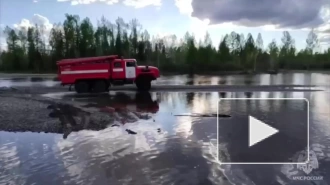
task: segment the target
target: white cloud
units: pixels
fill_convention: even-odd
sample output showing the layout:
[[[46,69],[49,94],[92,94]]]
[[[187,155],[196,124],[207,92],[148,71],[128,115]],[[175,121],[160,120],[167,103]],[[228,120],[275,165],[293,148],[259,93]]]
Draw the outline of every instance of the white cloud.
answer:
[[[202,40],[203,40],[205,35],[209,28],[209,26],[210,20],[206,19],[205,20],[201,20],[197,18],[191,18],[192,24],[191,22],[189,30],[192,30],[194,34],[197,41]]]
[[[194,17],[191,16],[193,12],[192,1],[193,0],[175,0],[175,5],[178,7],[179,11],[181,14],[189,16],[190,20],[190,25],[188,29],[189,30],[194,33],[196,40],[203,40],[206,33],[209,29],[214,28],[219,28],[223,27],[235,29],[233,28],[239,28],[239,26],[234,25],[231,23],[224,23],[216,25],[210,25],[210,20],[208,19],[201,19]]]
[[[142,8],[148,6],[161,6],[161,0],[124,0],[123,3],[124,4],[128,6],[131,6],[137,8]]]
[[[207,19],[201,20],[197,18],[191,17],[192,11],[193,13],[192,0],[175,0],[175,4],[178,8],[180,13],[184,15],[188,15],[190,18],[190,22],[191,22],[188,29],[192,31],[197,41],[203,38],[205,34],[209,27],[209,20]]]
[[[192,0],[175,0],[175,4],[178,8],[181,14],[183,14],[191,16],[191,15],[193,11],[192,4]]]
[[[19,23],[13,24],[13,27],[17,29],[28,29],[29,27],[33,27],[33,24],[27,19],[23,18]]]
[[[306,0],[301,1],[293,0],[293,1],[299,4],[292,4],[292,1],[276,0],[283,2],[281,6],[274,4],[279,10],[271,9],[275,11],[269,11],[269,8],[260,8],[255,11],[248,11],[254,8],[252,7],[241,8],[238,6],[245,6],[247,2],[243,0],[233,0],[229,1],[223,0],[207,0],[203,1],[197,0],[175,0],[175,4],[181,14],[189,16],[191,21],[190,28],[194,33],[197,39],[201,39],[210,28],[225,29],[235,30],[250,27],[260,28],[265,31],[308,31],[314,27],[316,31],[322,29],[318,34],[321,43],[330,43],[330,6],[327,0],[318,0],[312,5]],[[286,4],[297,6],[300,11],[293,15],[284,8]],[[263,0],[257,6],[269,7],[265,5],[273,2],[271,1]],[[235,11],[231,11],[232,7]],[[259,16],[255,16],[258,12]],[[235,7],[230,5],[235,4]],[[305,12],[312,12],[309,14]]]
[[[289,28],[280,28],[275,25],[266,25],[258,27],[259,28],[260,28],[265,31],[281,31],[279,32],[288,31],[296,31],[298,30],[297,29]],[[299,31],[309,31],[312,29],[308,28],[300,28],[302,29],[298,29]]]
[[[49,19],[45,17],[38,14],[34,14],[34,16],[32,18],[31,22],[38,25],[42,27],[47,31],[50,31],[52,29],[53,25],[53,24],[50,23]]]
[[[7,44],[5,39],[4,38],[0,38],[0,52],[3,51],[5,51],[7,47]]]
[[[322,45],[326,45],[330,44],[330,20],[328,21],[319,27],[315,29],[315,30],[319,37],[319,40]]]
[[[32,18],[30,20],[25,18],[21,19],[21,20],[19,23],[13,24],[13,28],[16,30],[21,30],[26,31],[31,27],[35,27],[37,24],[39,27],[42,35],[42,39],[47,42],[50,32],[53,27],[53,24],[50,23],[49,19],[43,16],[38,14],[34,14]],[[0,48],[3,50],[7,47],[5,35],[4,34],[0,34]],[[0,29],[1,33],[3,33],[4,27],[4,25],[0,25]]]
[[[309,30],[313,25],[320,26],[316,23],[323,23],[327,20],[330,20],[330,9],[325,0],[318,0],[314,4],[314,6],[310,5],[309,1],[304,0],[295,5],[304,10],[313,12],[315,14],[301,18],[300,13],[296,16],[292,16],[290,12],[284,10],[282,6],[278,5],[283,11],[280,10],[276,11],[270,11],[266,8],[259,11],[249,11],[252,7],[244,8],[239,8],[238,6],[245,6],[246,2],[243,0],[231,0],[233,1],[219,0],[215,1],[209,0],[202,1],[196,0],[175,0],[175,4],[178,8],[181,14],[187,15],[191,17],[195,17],[200,20],[210,19],[209,25],[218,25],[231,23],[232,26],[236,25],[239,26],[258,27],[268,31],[272,31],[279,30],[277,31],[289,30],[289,31],[297,29],[302,30]],[[258,6],[266,6],[267,2],[271,4],[271,1],[264,1],[259,2]],[[266,15],[255,16],[257,13],[260,14],[264,13]],[[237,7],[234,11],[229,11],[229,9]],[[306,16],[306,12],[301,11],[302,14]],[[288,4],[292,5],[292,2],[287,1]],[[220,16],[223,14],[228,14],[228,16]],[[289,14],[289,18],[283,15]],[[285,1],[283,0],[275,0],[278,1]],[[230,6],[235,4],[236,6]],[[320,14],[317,14],[318,10]]]
[[[322,45],[330,45],[330,35],[324,35],[326,36],[322,36],[319,38],[321,46]]]
[[[196,0],[192,0],[192,5],[193,9],[192,16],[202,19],[209,18],[212,24],[216,24],[229,22],[248,27],[255,27],[267,25],[275,25],[279,28],[292,28],[296,29],[317,27],[324,23],[324,18],[327,17],[327,5],[329,5],[329,0],[314,0],[312,4],[310,0],[260,0],[252,6],[251,2],[244,0],[206,0],[202,1]]]
[[[3,33],[5,26],[2,24],[0,24],[0,51],[5,50],[7,47],[7,45],[4,34]]]
[[[100,2],[110,5],[112,5],[120,2],[127,6],[130,6],[136,8],[142,8],[148,6],[161,6],[161,0],[119,0],[121,1],[117,0],[56,0],[59,2],[71,2],[71,4],[72,6],[77,5],[85,5]]]
[[[96,0],[72,0],[71,3],[72,5],[85,4],[90,4],[96,2]]]
[[[119,2],[118,0],[110,0],[112,1],[101,0],[101,2],[104,1],[106,1],[106,4],[111,5],[115,4]]]
[[[17,29],[23,29],[27,30],[30,27],[35,27],[33,26],[37,25],[42,28],[43,31],[47,33],[49,33],[53,26],[47,18],[43,16],[38,14],[34,14],[32,18],[30,20],[23,18],[20,22],[13,25],[14,28]]]

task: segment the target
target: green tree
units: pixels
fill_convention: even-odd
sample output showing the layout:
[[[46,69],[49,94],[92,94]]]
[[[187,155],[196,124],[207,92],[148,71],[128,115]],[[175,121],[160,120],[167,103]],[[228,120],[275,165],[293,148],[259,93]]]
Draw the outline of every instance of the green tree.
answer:
[[[272,41],[268,46],[268,48],[271,59],[270,63],[271,69],[276,70],[277,70],[279,66],[278,67],[278,63],[279,49],[276,42],[276,40],[272,40]]]
[[[261,33],[258,33],[257,39],[256,42],[256,47],[260,50],[262,51],[264,48],[263,49],[264,45],[263,47],[263,41]]]

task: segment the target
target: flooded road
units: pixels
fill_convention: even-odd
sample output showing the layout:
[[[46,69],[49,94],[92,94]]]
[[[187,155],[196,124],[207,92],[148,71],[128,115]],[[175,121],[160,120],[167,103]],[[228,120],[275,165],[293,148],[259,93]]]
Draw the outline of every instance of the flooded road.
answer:
[[[85,109],[97,109],[106,112],[118,112],[123,109],[148,115],[147,119],[139,118],[133,121],[128,121],[126,117],[120,114],[115,124],[96,130],[83,129],[76,132],[71,132],[65,137],[61,134],[49,133],[0,131],[0,184],[52,184],[56,185],[65,184],[112,184],[116,185],[127,184],[141,185],[148,184],[166,185],[171,184],[205,185],[212,184],[245,184],[249,185],[282,184],[330,184],[330,75],[318,73],[295,73],[291,74],[211,77],[200,76],[190,79],[185,76],[176,76],[164,77],[155,83],[162,85],[222,85],[315,85],[324,91],[266,91],[242,91],[192,92],[154,92],[143,94],[130,91],[112,92],[100,95],[78,95],[66,92],[44,93],[42,97],[61,100],[78,104]],[[212,115],[217,112],[218,98],[307,98],[310,103],[310,146],[317,156],[319,166],[310,173],[306,174],[295,165],[221,165],[216,161],[217,117]],[[59,85],[50,79],[41,81],[2,79],[0,85],[18,87],[23,86],[42,87]],[[235,133],[228,125],[233,118],[219,118],[219,132],[222,136]],[[251,99],[250,103],[255,105],[264,115],[276,108],[276,104],[271,106],[267,104],[257,104]],[[297,174],[316,176],[322,176],[323,180],[293,180],[292,177]],[[239,111],[228,105],[221,108],[222,112],[233,115]],[[219,142],[223,151],[230,147],[230,141]],[[212,116],[190,116],[191,114],[198,115],[210,115]],[[289,122],[283,117],[283,122]],[[292,125],[296,120],[290,120]],[[283,111],[288,111],[282,107]]]

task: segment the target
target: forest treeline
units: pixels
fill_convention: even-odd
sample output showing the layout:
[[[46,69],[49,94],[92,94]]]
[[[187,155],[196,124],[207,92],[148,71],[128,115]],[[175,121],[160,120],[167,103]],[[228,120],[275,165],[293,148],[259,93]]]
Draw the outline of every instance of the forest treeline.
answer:
[[[306,48],[298,51],[295,46],[295,42],[288,31],[284,31],[280,44],[274,40],[266,46],[263,45],[262,35],[260,34],[255,38],[250,34],[245,35],[234,32],[229,33],[223,37],[216,48],[207,32],[203,40],[196,40],[193,34],[187,32],[182,40],[173,35],[161,37],[151,37],[147,30],[143,30],[138,20],[134,19],[127,23],[120,17],[113,24],[103,16],[95,28],[92,24],[88,17],[81,20],[79,16],[66,14],[66,18],[63,23],[54,24],[49,34],[45,33],[46,29],[40,25],[36,25],[28,28],[12,28],[7,26],[4,31],[7,43],[7,49],[0,52],[0,70],[7,72],[47,72],[56,71],[56,61],[65,58],[70,58],[96,56],[117,54],[129,58],[136,58],[139,64],[145,64],[157,66],[164,71],[197,73],[211,71],[272,71],[280,69],[330,69],[330,49],[320,53],[315,51],[319,44],[317,36],[312,29],[306,39]]]

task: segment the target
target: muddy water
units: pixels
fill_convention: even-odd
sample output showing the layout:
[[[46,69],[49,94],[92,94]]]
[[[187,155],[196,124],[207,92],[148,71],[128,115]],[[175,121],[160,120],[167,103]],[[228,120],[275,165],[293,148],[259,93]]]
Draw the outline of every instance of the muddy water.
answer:
[[[139,185],[150,184],[184,184],[193,185],[222,184],[255,184],[259,185],[272,184],[330,184],[330,93],[329,89],[330,81],[330,75],[315,73],[296,73],[292,74],[212,77],[199,76],[191,80],[185,76],[164,77],[156,83],[161,84],[193,84],[198,85],[209,84],[217,84],[238,85],[242,84],[269,85],[293,84],[298,85],[318,85],[326,91],[316,92],[209,92],[204,93],[184,92],[156,92],[141,95],[134,92],[112,92],[108,95],[76,95],[72,93],[53,93],[42,95],[50,98],[59,99],[81,103],[86,107],[101,107],[108,106],[117,109],[124,108],[129,110],[147,113],[152,117],[147,120],[140,120],[133,123],[118,122],[116,126],[111,126],[99,131],[82,130],[70,133],[65,140],[61,134],[52,134],[24,132],[15,133],[11,132],[0,132],[0,184],[98,184],[135,184]],[[310,143],[318,158],[319,168],[312,171],[311,175],[322,176],[323,180],[307,181],[292,180],[292,175],[301,173],[296,166],[284,165],[219,165],[215,158],[214,142],[217,137],[216,117],[190,116],[176,116],[180,115],[188,115],[192,113],[199,115],[217,113],[217,100],[224,97],[273,98],[307,98],[310,102]],[[29,83],[10,80],[0,80],[0,86],[45,86],[54,83],[50,80]],[[270,110],[268,105],[258,104],[259,108],[265,114]],[[224,121],[228,118],[218,118]],[[130,134],[127,130],[135,132]]]

